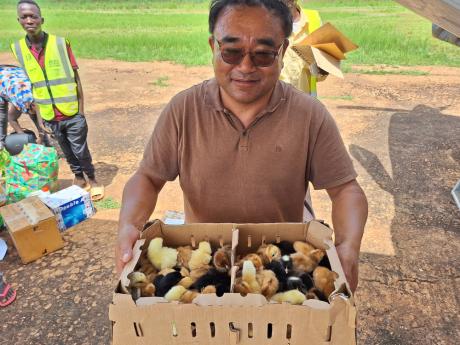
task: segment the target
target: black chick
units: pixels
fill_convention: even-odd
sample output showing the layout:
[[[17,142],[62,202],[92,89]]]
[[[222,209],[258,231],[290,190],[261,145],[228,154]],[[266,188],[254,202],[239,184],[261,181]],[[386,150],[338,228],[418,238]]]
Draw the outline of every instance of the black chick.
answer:
[[[272,261],[268,263],[265,267],[265,268],[273,271],[274,272],[279,283],[278,292],[281,292],[286,291],[287,275],[285,268],[280,260],[272,260]]]
[[[227,272],[220,272],[215,269],[211,269],[204,275],[197,279],[190,287],[190,289],[195,290],[201,291],[206,287],[210,285],[215,286],[217,295],[220,296],[231,291],[230,290],[231,279]]]
[[[176,271],[166,274],[165,276],[161,275],[156,276],[153,283],[154,283],[156,289],[155,292],[155,296],[160,297],[164,297],[164,296],[171,288],[179,283],[179,282],[183,277],[181,273]]]
[[[293,246],[293,243],[288,241],[282,241],[278,243],[273,243],[281,250],[281,254],[282,256],[287,255],[289,255],[296,252]]]

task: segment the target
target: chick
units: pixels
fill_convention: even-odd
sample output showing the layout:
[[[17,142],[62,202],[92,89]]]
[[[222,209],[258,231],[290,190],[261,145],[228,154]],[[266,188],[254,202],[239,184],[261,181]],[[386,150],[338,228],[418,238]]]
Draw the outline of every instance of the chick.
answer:
[[[184,287],[180,285],[176,285],[178,286],[174,286],[165,294],[164,298],[169,301],[179,301],[184,294],[186,293],[187,289]]]
[[[177,259],[177,263],[180,267],[184,267],[188,269],[189,269],[188,263],[189,263],[192,253],[193,250],[191,246],[181,246],[177,248],[178,254]]]
[[[225,245],[217,250],[214,254],[213,257],[213,264],[216,269],[221,272],[227,272],[230,270],[231,266],[231,246],[229,245]]]
[[[192,279],[194,282],[207,273],[211,268],[211,266],[207,265],[193,270],[191,270],[189,275]]]
[[[313,271],[317,267],[319,262],[325,254],[323,250],[316,249],[312,251],[307,255],[302,254],[304,253],[298,252],[291,254],[292,264],[294,269],[300,271],[308,272],[309,273]]]
[[[165,268],[158,272],[159,275],[163,275],[164,276],[172,272],[173,272],[177,271],[172,268]]]
[[[244,261],[249,260],[253,263],[256,269],[256,271],[258,271],[262,270],[264,266],[263,263],[262,259],[259,254],[251,253],[249,254],[247,254],[243,259],[238,262],[237,266],[241,269],[243,268]]]
[[[143,250],[139,259],[139,264],[138,262],[139,268],[137,269],[147,275],[149,275],[153,273],[156,273],[157,271],[150,261],[147,256],[147,248],[144,250]]]
[[[179,281],[178,285],[184,286],[187,290],[194,282],[191,277],[187,276],[186,276]]]
[[[188,263],[190,270],[194,270],[204,266],[209,265],[210,262],[212,258],[211,255],[212,251],[211,248],[210,243],[206,241],[201,241],[197,249],[192,251],[191,257]]]
[[[314,299],[323,301],[328,302],[328,298],[318,289],[314,287],[310,288],[306,294],[306,298],[309,299]]]
[[[134,300],[136,300],[141,297],[151,297],[155,291],[155,288],[152,283],[149,283],[146,276],[143,272],[137,271],[129,273],[127,277],[130,282],[128,288],[128,290],[131,294]],[[152,289],[153,286],[153,291]]]
[[[201,293],[204,294],[212,294],[217,292],[216,287],[213,285],[209,285],[207,286],[201,290]]]
[[[254,265],[251,260],[246,260],[243,265],[242,276],[242,278],[243,282],[247,283],[249,288],[249,292],[252,293],[259,293],[261,292],[261,288],[256,278],[256,269]]]
[[[192,303],[193,299],[197,297],[200,294],[196,291],[192,290],[187,290],[181,297],[179,301],[183,303]]]
[[[266,265],[273,260],[279,260],[281,257],[281,251],[276,245],[270,244],[263,244],[258,248],[257,253],[257,254],[261,256],[263,264]]]
[[[300,241],[295,241],[293,245],[295,252],[301,253],[305,255],[307,255],[316,248],[312,246],[312,245],[306,242]]]
[[[154,283],[156,290],[155,295],[158,297],[163,297],[171,288],[179,283],[183,278],[180,272],[174,271],[164,276],[162,275],[157,275],[153,283]]]
[[[281,291],[285,291],[286,289],[287,277],[287,273],[281,261],[279,260],[272,260],[267,266],[266,264],[266,268],[274,272],[278,281],[279,285],[278,290]]]
[[[258,272],[256,276],[257,281],[260,286],[262,295],[263,295],[268,299],[269,299],[278,292],[279,283],[274,272],[270,270],[261,270],[263,271]]]
[[[301,305],[306,299],[306,297],[303,293],[296,289],[292,290],[291,290],[279,293],[273,296],[271,300],[274,301],[281,303],[283,302],[287,302],[291,304],[297,305]]]
[[[220,272],[216,269],[211,269],[205,274],[196,280],[194,284],[189,288],[198,291],[203,291],[203,289],[209,286],[214,286],[218,296],[222,295],[230,290],[230,283],[231,277],[225,272]]]
[[[336,272],[330,270],[325,267],[319,266],[313,272],[313,278],[316,288],[321,292],[328,298],[335,289],[334,283],[338,276]]]
[[[167,268],[171,268],[177,265],[177,255],[178,253],[176,249],[171,248],[167,247],[163,247],[163,238],[158,237],[151,240],[148,247],[147,255],[150,261],[155,267],[156,269],[161,270]]]
[[[293,246],[293,243],[288,241],[282,241],[278,243],[276,243],[276,246],[281,250],[281,254],[284,255],[289,255],[295,252],[296,251]]]

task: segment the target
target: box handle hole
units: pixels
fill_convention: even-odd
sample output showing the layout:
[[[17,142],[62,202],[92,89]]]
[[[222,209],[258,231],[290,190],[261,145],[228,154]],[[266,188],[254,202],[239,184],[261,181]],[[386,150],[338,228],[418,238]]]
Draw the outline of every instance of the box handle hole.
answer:
[[[270,339],[272,338],[273,332],[273,327],[272,323],[269,323],[267,326],[267,338]]]
[[[286,338],[289,339],[293,338],[292,337],[292,325],[288,324],[287,325]]]
[[[253,325],[254,324],[250,323],[248,325],[248,338],[253,338]]]
[[[137,337],[141,337],[145,336],[143,334],[142,328],[140,324],[141,323],[134,323],[134,327],[135,331]]]
[[[216,329],[215,328],[215,324],[216,323],[212,322],[211,321],[210,326],[211,337],[214,338],[215,336]]]
[[[191,329],[192,337],[196,337],[197,333],[196,327],[196,323],[192,322],[191,325]]]

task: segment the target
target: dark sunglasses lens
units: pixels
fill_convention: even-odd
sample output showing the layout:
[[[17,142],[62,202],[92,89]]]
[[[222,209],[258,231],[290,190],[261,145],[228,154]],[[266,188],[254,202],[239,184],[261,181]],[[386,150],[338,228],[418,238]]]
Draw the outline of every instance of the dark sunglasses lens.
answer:
[[[242,50],[232,49],[233,50],[227,49],[222,49],[221,54],[222,58],[226,63],[236,65],[240,64],[242,60],[244,55]]]
[[[252,55],[252,60],[254,64],[255,65],[261,67],[267,67],[272,65],[275,59],[275,54],[271,53],[261,52],[257,52]]]

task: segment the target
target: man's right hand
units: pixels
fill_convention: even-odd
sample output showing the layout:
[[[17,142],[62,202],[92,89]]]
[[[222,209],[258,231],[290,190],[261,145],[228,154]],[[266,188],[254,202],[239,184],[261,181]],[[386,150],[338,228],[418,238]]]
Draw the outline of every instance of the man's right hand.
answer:
[[[118,236],[117,244],[115,250],[115,259],[116,265],[117,275],[120,275],[125,265],[131,260],[132,256],[132,249],[137,239],[139,239],[140,231],[133,225],[127,224],[129,225],[120,225],[119,229]]]

